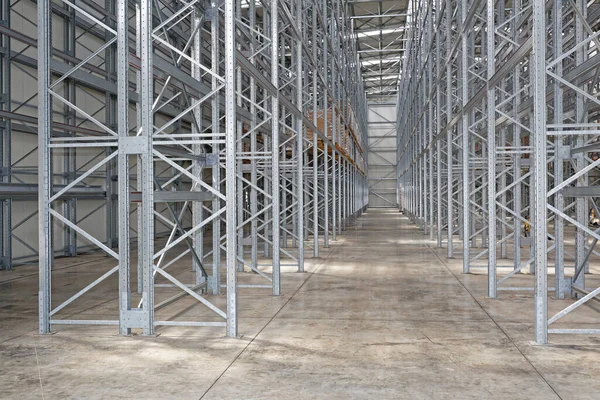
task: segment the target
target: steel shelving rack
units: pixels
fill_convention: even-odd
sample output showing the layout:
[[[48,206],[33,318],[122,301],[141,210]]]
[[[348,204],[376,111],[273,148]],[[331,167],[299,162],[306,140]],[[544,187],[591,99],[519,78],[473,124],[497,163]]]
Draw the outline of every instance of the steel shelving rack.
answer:
[[[2,4],[0,33],[2,79],[0,83],[0,184],[2,188],[0,223],[0,266],[6,269],[40,260],[40,333],[47,333],[61,325],[117,325],[122,335],[137,330],[152,336],[157,326],[223,326],[230,337],[238,335],[237,294],[238,288],[281,295],[281,268],[303,271],[305,255],[315,257],[365,210],[368,200],[366,149],[366,100],[356,43],[345,2],[312,0],[278,1],[136,1],[44,0],[33,3],[25,1]],[[51,296],[62,283],[51,281],[55,257],[73,256],[95,250],[114,258],[113,265],[57,303]],[[69,317],[69,309],[97,285],[109,283],[116,275],[119,300],[112,319],[79,319]],[[154,314],[186,295],[205,305],[207,313],[194,321],[159,317]],[[11,71],[37,81],[37,92],[15,94]],[[17,229],[32,222],[39,218],[39,244],[21,238]],[[39,204],[17,220],[11,212],[16,201],[28,206]],[[16,160],[10,149],[28,147]],[[10,248],[15,241],[22,247],[16,257]],[[30,29],[13,29],[15,18]],[[182,274],[179,266],[189,264],[192,273]],[[37,9],[37,21],[26,13]]]

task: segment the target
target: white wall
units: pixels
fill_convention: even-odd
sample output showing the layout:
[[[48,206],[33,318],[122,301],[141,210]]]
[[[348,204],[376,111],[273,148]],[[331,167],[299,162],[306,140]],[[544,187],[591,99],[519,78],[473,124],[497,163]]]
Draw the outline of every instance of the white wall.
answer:
[[[369,188],[369,207],[396,207],[396,128],[395,124],[396,116],[396,109],[395,105],[389,105],[373,104],[369,106],[368,123],[368,141],[369,145],[368,154],[368,160],[369,170],[368,174]]]

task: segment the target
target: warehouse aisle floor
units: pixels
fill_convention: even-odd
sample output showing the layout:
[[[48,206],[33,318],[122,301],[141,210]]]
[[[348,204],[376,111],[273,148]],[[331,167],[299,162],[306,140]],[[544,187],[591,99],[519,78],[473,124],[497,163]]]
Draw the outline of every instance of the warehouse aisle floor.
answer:
[[[35,336],[37,277],[23,269],[3,276],[0,285],[0,360],[4,369],[0,377],[0,398],[71,398],[218,399],[535,399],[600,399],[599,340],[588,337],[552,337],[553,346],[532,346],[532,294],[502,294],[502,300],[485,299],[486,275],[460,275],[460,260],[449,260],[396,210],[369,210],[316,260],[307,259],[307,273],[283,272],[284,296],[276,297],[241,289],[240,295],[240,339],[223,338],[221,329],[164,327],[157,338],[115,337],[115,328],[66,327],[52,336]],[[111,300],[101,291],[71,315],[102,316]],[[90,273],[92,263],[63,269],[62,278],[68,283],[73,272]],[[181,313],[194,313],[183,303]],[[24,292],[31,295],[30,301],[21,301]]]

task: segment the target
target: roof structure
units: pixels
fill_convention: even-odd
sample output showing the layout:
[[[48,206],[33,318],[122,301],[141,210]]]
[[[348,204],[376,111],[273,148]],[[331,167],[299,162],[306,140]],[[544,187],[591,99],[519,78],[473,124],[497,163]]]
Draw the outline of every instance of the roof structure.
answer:
[[[410,19],[410,13],[411,9],[409,0],[349,0],[348,5],[348,10],[353,22],[354,31],[357,37],[358,50],[367,98],[371,102],[385,102],[391,99],[395,101],[398,94],[398,84],[406,38],[407,23]]]

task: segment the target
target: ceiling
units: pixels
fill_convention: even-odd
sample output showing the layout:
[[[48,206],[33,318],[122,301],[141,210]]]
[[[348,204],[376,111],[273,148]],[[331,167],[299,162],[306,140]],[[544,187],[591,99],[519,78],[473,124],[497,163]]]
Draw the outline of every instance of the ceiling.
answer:
[[[401,66],[401,59],[405,43],[405,30],[409,11],[409,0],[348,0],[348,10],[353,22],[354,30],[357,36],[358,50],[367,98],[371,102],[385,102],[397,98],[397,87]]]

